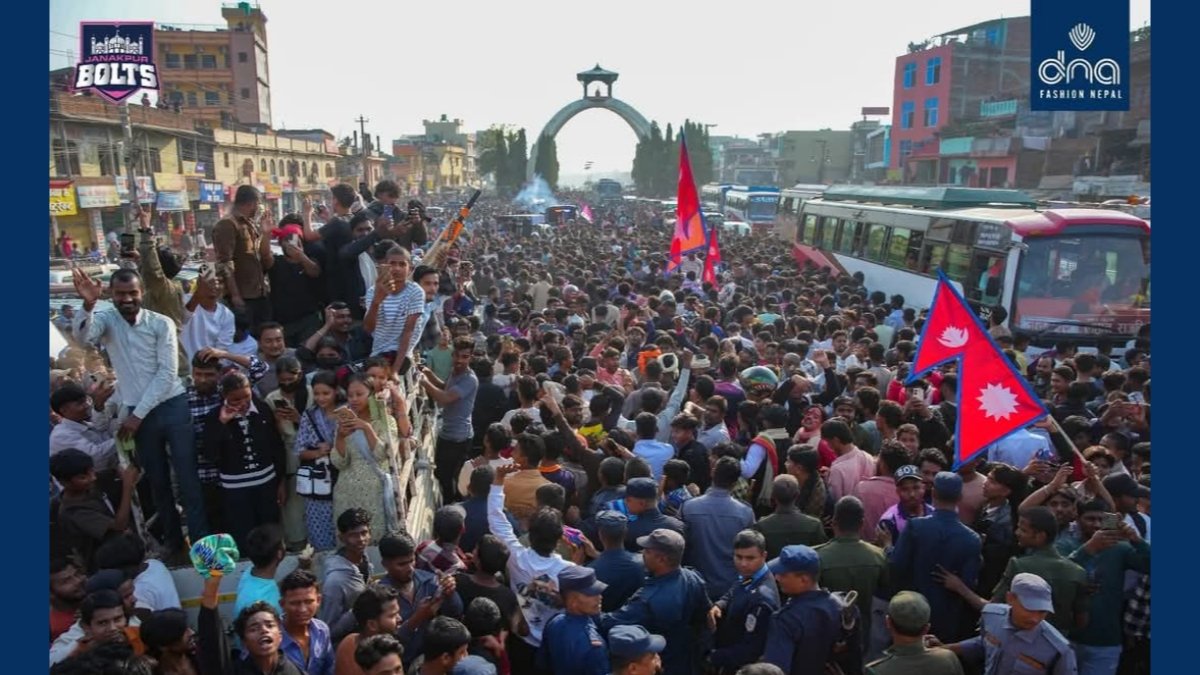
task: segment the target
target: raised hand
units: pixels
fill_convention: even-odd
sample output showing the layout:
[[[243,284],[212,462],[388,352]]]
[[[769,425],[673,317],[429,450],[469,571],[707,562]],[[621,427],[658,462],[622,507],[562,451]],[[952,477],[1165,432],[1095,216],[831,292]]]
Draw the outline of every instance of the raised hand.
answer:
[[[88,276],[80,268],[76,267],[72,269],[72,280],[76,291],[84,302],[84,307],[85,311],[90,311],[95,304],[100,298],[102,294],[102,287],[101,282]]]

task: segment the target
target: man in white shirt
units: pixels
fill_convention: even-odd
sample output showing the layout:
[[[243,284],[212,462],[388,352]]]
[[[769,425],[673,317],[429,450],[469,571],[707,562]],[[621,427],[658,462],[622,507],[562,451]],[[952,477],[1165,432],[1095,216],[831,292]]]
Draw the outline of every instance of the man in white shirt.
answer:
[[[117,378],[115,396],[125,415],[117,431],[118,438],[134,440],[139,462],[149,479],[168,551],[182,553],[185,541],[172,490],[171,471],[173,467],[186,517],[189,539],[196,541],[208,534],[204,504],[198,476],[194,434],[186,393],[178,375],[176,325],[168,317],[142,308],[143,288],[141,276],[125,268],[114,273],[109,282],[113,307],[100,312],[93,312],[101,294],[101,284],[76,268],[73,281],[84,306],[75,319],[74,332],[78,341],[104,347],[112,362]]]
[[[53,392],[50,397],[50,408],[63,419],[50,431],[48,453],[52,456],[68,448],[80,450],[92,457],[97,477],[97,484],[114,504],[119,503],[121,492],[121,484],[117,469],[116,440],[111,429],[111,417],[104,412],[105,405],[114,392],[113,383],[103,382],[97,385],[91,397],[81,386],[69,382]]]
[[[199,278],[195,293],[186,299],[184,320],[180,333],[180,339],[189,363],[200,350],[209,347],[225,351],[232,347],[235,328],[235,318],[233,312],[218,300],[221,296],[220,282],[214,277],[210,279]]]
[[[1020,470],[1024,469],[1035,456],[1042,456],[1056,458],[1057,454],[1050,440],[1041,430],[1032,427],[1017,430],[987,448],[986,453],[988,463],[1003,463],[1008,464]]]
[[[488,524],[491,532],[509,548],[507,570],[511,588],[519,596],[521,612],[530,631],[521,639],[532,651],[540,647],[544,628],[551,618],[562,610],[561,598],[558,592],[558,575],[561,570],[574,564],[564,559],[555,551],[564,534],[561,517],[556,511],[544,509],[536,513],[530,520],[528,531],[529,546],[522,544],[515,534],[504,508],[504,485],[507,475],[522,470],[517,464],[497,467],[494,482],[488,497]]]

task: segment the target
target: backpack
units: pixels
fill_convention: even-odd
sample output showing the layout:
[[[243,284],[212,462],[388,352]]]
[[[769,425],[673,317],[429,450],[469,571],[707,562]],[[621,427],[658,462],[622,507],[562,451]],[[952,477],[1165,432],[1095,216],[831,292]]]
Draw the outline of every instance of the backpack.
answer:
[[[860,611],[856,604],[857,592],[852,590],[847,592],[830,592],[830,597],[840,606],[840,629],[834,642],[825,666],[825,675],[855,675],[863,672],[863,643]]]

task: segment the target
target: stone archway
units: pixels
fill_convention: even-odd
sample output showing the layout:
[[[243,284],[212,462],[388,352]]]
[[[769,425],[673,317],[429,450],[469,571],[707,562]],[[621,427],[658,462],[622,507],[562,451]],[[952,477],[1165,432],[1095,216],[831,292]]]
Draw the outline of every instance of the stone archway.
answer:
[[[577,79],[583,84],[584,98],[570,102],[562,108],[550,119],[536,138],[530,150],[526,174],[527,180],[532,179],[534,175],[539,140],[544,137],[554,138],[561,129],[571,118],[586,110],[598,108],[606,109],[620,116],[633,130],[639,141],[649,138],[650,132],[650,123],[632,106],[612,96],[612,85],[618,77],[617,73],[604,70],[597,64],[595,68],[577,74]],[[589,86],[595,83],[599,83],[592,94],[588,93]]]

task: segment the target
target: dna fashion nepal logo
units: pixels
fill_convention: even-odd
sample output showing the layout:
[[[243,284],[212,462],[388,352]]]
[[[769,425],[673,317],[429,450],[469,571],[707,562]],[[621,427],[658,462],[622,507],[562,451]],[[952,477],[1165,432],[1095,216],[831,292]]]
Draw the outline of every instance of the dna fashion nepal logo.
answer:
[[[1059,50],[1056,57],[1045,59],[1039,64],[1038,73],[1040,80],[1047,85],[1056,85],[1063,82],[1070,83],[1076,79],[1084,79],[1088,82],[1106,85],[1119,85],[1121,78],[1121,67],[1114,59],[1104,58],[1093,63],[1082,57],[1075,58],[1068,62],[1064,50]],[[1096,33],[1089,25],[1080,22],[1069,33],[1069,40],[1078,51],[1085,52],[1095,39]]]
[[[109,101],[119,104],[141,90],[157,90],[159,86],[158,72],[153,57],[154,24],[150,22],[82,22],[80,27],[81,43],[81,59],[75,70],[74,91],[92,90]]]
[[[1131,38],[1128,0],[1031,0],[1030,109],[1037,111],[1073,110],[1078,111],[1129,110],[1130,76],[1130,48]]]

